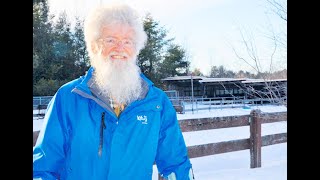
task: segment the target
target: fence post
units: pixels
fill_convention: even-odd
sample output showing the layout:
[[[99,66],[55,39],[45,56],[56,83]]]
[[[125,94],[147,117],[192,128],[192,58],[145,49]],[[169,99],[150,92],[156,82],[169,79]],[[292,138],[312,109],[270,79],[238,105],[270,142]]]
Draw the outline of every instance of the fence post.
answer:
[[[250,125],[250,168],[254,168],[261,167],[261,147],[262,143],[261,136],[261,120],[260,116],[261,112],[260,110],[252,110],[250,113],[249,119]]]

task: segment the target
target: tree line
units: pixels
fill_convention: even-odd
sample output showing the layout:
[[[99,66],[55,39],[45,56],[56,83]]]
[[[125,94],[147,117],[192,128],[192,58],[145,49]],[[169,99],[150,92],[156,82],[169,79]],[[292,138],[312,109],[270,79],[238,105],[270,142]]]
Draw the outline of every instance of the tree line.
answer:
[[[49,15],[49,7],[47,1],[33,1],[33,96],[52,96],[60,86],[69,81],[85,74],[89,67],[89,59],[85,44],[83,30],[83,20],[77,17],[74,27],[72,27],[65,12],[60,13],[55,21],[53,15]],[[188,74],[190,63],[186,56],[186,50],[179,45],[174,43],[174,38],[168,38],[166,29],[160,26],[159,22],[155,21],[151,15],[147,14],[143,19],[144,28],[148,36],[148,40],[145,48],[141,50],[137,60],[139,66],[142,72],[158,86],[162,87],[161,79],[169,76],[182,75]]]
[[[89,59],[84,39],[83,26],[83,20],[77,16],[73,27],[68,20],[67,14],[63,12],[56,17],[53,15],[49,15],[49,6],[47,0],[33,0],[33,96],[52,96],[60,86],[69,81],[84,75],[90,66]],[[159,87],[165,90],[165,87],[160,79],[168,77],[175,76],[190,75],[190,73],[203,76],[203,73],[197,68],[190,72],[190,62],[187,55],[186,49],[174,42],[174,38],[169,38],[167,35],[168,31],[162,26],[148,13],[143,19],[144,30],[146,31],[148,38],[145,48],[140,51],[137,61],[138,65],[143,73]],[[212,66],[208,77],[228,77],[232,78],[236,77],[259,78],[259,74],[255,75],[248,72],[240,71],[236,73],[227,69],[222,66]]]
[[[286,79],[287,77],[287,70],[285,69],[277,71],[271,72],[263,72],[253,73],[246,71],[240,70],[237,72],[232,71],[225,68],[225,67],[221,65],[219,66],[211,66],[211,68],[208,76],[206,77],[221,78],[242,78],[261,79]],[[197,75],[204,75],[197,69],[196,68],[193,72]]]

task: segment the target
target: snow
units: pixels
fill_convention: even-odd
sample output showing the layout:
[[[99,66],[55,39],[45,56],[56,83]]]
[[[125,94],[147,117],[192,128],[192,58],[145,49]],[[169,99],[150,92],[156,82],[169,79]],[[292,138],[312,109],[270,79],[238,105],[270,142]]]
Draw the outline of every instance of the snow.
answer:
[[[202,110],[196,111],[195,109],[192,113],[192,111],[187,111],[183,114],[177,114],[177,116],[179,120],[188,119],[200,118],[211,117],[217,117],[232,116],[249,115],[252,109],[260,109],[262,113],[265,112],[286,112],[287,108],[284,106],[267,105],[259,106],[256,105],[252,106],[245,106],[249,108],[243,108],[245,107],[241,104],[236,104],[234,105],[212,105],[210,110]],[[193,105],[194,107],[192,108],[196,109],[199,108],[208,107],[208,105]],[[189,110],[192,109],[191,105],[186,105],[185,108]],[[228,106],[231,108],[224,108],[224,106]]]
[[[287,143],[282,143],[269,146],[262,147],[261,158],[261,168],[250,168],[250,154],[249,150],[245,150],[226,153],[202,157],[190,159],[193,166],[194,175],[196,180],[287,180]],[[153,180],[157,180],[155,175]]]
[[[261,167],[257,168],[250,168],[250,149],[195,158],[191,158],[190,160],[193,166],[193,170],[196,180],[279,180],[283,180],[287,179],[287,143],[282,143],[262,147],[261,158]],[[226,128],[188,132],[182,132],[187,146],[190,146],[217,142],[233,140],[249,138],[249,126]],[[286,112],[287,108],[283,106],[262,105],[264,106],[252,106],[248,109],[242,106],[231,108],[217,108],[208,110],[188,111],[183,114],[177,114],[178,120],[209,117],[235,116],[240,115],[248,115],[252,109],[259,109],[263,112]],[[262,136],[279,133],[287,133],[287,121],[283,121],[279,122],[262,124],[261,129]],[[42,120],[34,116],[33,123],[33,131],[41,130]],[[158,180],[158,172],[156,166],[154,166],[152,180]],[[191,109],[190,105],[185,108]],[[35,110],[34,114],[39,112]]]

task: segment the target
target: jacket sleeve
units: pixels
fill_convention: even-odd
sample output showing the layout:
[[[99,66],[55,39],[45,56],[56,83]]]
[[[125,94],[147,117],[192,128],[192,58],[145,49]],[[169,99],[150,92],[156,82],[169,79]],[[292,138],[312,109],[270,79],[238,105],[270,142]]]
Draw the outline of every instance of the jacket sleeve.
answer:
[[[61,111],[59,113],[60,105],[58,98],[57,93],[52,99],[48,105],[41,129],[35,145],[33,149],[33,179],[41,180],[45,180],[58,179],[60,169],[64,166],[65,148],[65,140],[66,134],[64,130],[64,125],[62,120]]]
[[[159,134],[158,148],[156,158],[156,163],[159,173],[164,177],[168,179],[168,176],[174,174],[177,180],[189,180],[189,172],[191,168],[191,164],[189,159],[186,145],[178,122],[176,112],[169,99],[166,96],[163,106],[163,111],[161,119],[160,136]]]

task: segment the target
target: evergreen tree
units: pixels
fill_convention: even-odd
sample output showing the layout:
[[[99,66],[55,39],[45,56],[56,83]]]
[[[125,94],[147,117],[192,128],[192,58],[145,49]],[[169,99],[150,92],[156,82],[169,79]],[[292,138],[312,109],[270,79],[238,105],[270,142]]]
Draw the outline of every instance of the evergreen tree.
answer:
[[[182,75],[186,75],[190,64],[187,59],[185,50],[178,45],[172,43],[175,38],[167,38],[167,30],[159,25],[159,22],[155,21],[151,15],[147,14],[143,21],[145,30],[148,38],[145,48],[141,50],[138,56],[138,65],[143,73],[150,79],[155,83],[155,85],[161,88],[163,85],[161,79],[169,76]]]
[[[53,55],[53,51],[52,46],[53,42],[51,21],[53,17],[49,17],[48,12],[49,8],[46,0],[42,1],[33,1],[33,95],[45,95],[45,92],[41,92],[41,88],[37,87],[37,83],[42,79],[47,79],[48,75],[48,69],[51,63],[50,62]]]
[[[219,76],[219,71],[217,66],[212,66],[210,70],[209,77],[211,77],[215,78]]]
[[[212,66],[210,72],[209,77],[218,78],[233,78],[237,75],[233,72],[234,71],[228,70],[222,65],[218,66],[220,67],[214,66]]]
[[[189,66],[190,62],[189,63],[185,57],[185,50],[180,47],[179,45],[171,44],[165,53],[163,62],[160,65],[159,73],[161,74],[160,78],[163,78],[175,76],[187,75],[187,70]]]
[[[161,63],[162,58],[165,48],[164,50],[165,46],[173,39],[166,39],[167,33],[167,31],[162,27],[160,27],[158,22],[154,20],[152,16],[149,14],[147,14],[143,21],[144,25],[144,30],[145,30],[148,37],[148,39],[145,48],[141,50],[138,56],[138,65],[143,73],[151,80],[157,85],[159,85],[160,81],[160,79],[156,77],[156,73],[159,68],[159,63]]]
[[[85,46],[84,40],[83,29],[82,31],[83,26],[81,21],[77,19],[77,22],[73,33],[71,30],[71,25],[67,20],[67,16],[65,12],[60,14],[57,21],[53,24],[53,17],[48,18],[48,7],[45,3],[39,2],[41,3],[35,3],[33,8],[34,14],[33,37],[34,41],[33,48],[33,96],[42,96],[53,95],[61,85],[84,74],[88,67],[88,57]]]
[[[83,72],[87,70],[90,65],[88,53],[86,49],[86,44],[85,44],[83,27],[84,25],[84,21],[77,17],[76,16],[76,21],[73,38],[74,46],[75,50],[74,55],[76,60],[76,64],[80,70],[80,72]]]
[[[199,68],[195,68],[193,72],[191,73],[195,76],[204,76],[202,72],[201,72]]]
[[[72,36],[70,27],[71,25],[67,20],[67,16],[65,12],[64,12],[59,15],[57,22],[54,25],[54,29],[53,33],[55,38],[54,37],[54,42],[53,46],[54,50],[54,56],[53,61],[57,68],[55,70],[50,78],[53,79],[62,80],[66,79],[70,80],[74,78],[75,78],[74,73],[75,68],[74,66],[75,62],[73,51],[74,50]]]

